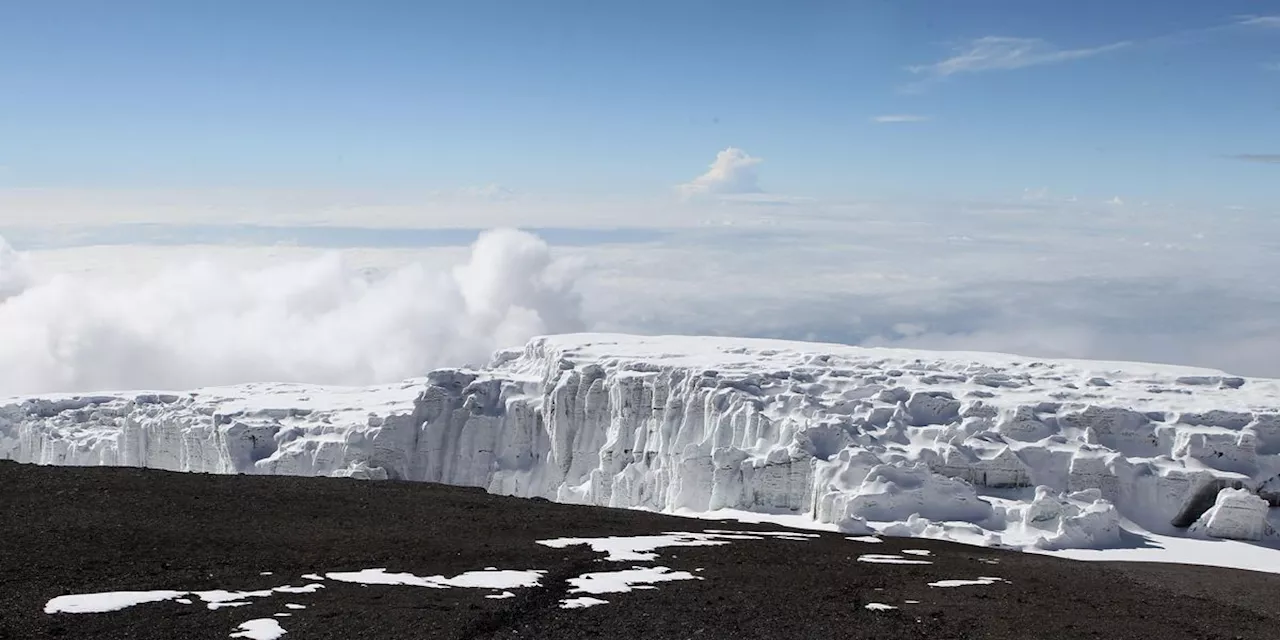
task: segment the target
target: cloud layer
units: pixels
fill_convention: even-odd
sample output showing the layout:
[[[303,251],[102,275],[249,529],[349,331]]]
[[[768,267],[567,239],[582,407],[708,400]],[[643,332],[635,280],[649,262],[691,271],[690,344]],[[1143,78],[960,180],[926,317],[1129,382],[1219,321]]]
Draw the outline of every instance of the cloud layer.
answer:
[[[18,252],[0,248],[0,287],[9,292],[0,314],[0,394],[138,387],[178,388],[261,379],[361,384],[413,376],[433,367],[483,361],[494,348],[518,345],[535,333],[579,330],[758,336],[863,344],[1005,351],[1030,356],[1159,361],[1215,367],[1246,375],[1280,375],[1280,287],[1271,275],[1280,270],[1274,238],[1280,237],[1280,219],[1266,211],[1218,210],[1209,213],[1158,206],[1112,206],[1095,197],[1068,202],[1042,189],[1030,189],[1019,199],[923,206],[797,202],[785,207],[710,204],[729,212],[721,224],[585,243],[548,235],[553,247],[526,233],[499,230],[460,246],[354,245],[339,254],[302,246],[244,246],[111,245]],[[361,234],[341,234],[358,244]]]
[[[520,343],[535,334],[583,329],[573,269],[553,259],[547,245],[531,234],[499,229],[482,235],[472,247],[467,261],[447,271],[411,264],[372,274],[351,269],[337,253],[263,268],[237,268],[206,261],[170,267],[137,281],[101,280],[86,276],[62,275],[32,283],[16,271],[19,260],[0,243],[0,284],[7,293],[0,306],[0,395],[54,391],[83,391],[116,388],[184,388],[251,381],[298,381],[345,384],[365,384],[420,375],[437,366],[484,362],[495,348]]]

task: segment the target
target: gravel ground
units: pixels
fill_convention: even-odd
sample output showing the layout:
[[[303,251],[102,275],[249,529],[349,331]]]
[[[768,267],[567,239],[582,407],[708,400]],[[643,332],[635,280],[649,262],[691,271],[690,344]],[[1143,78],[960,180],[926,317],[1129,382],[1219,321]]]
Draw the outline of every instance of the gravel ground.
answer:
[[[57,468],[0,463],[0,638],[184,639],[227,638],[246,620],[274,617],[287,632],[285,639],[523,638],[528,639],[622,638],[873,638],[878,639],[1049,638],[1280,638],[1280,575],[1186,566],[1088,563],[930,541],[888,538],[876,545],[826,533],[806,541],[775,539],[734,541],[728,545],[661,549],[657,562],[611,562],[582,545],[557,550],[534,543],[547,538],[651,534],[672,531],[780,529],[776,527],[682,519],[641,512],[575,506],[489,495],[479,490],[427,484],[336,479],[186,474],[123,468]],[[450,576],[487,567],[545,570],[540,588],[513,589],[511,599],[489,599],[495,590],[349,584],[326,579],[316,593],[250,598],[247,606],[210,610],[201,603],[156,602],[107,613],[45,614],[45,603],[59,595],[128,590],[250,590],[308,583],[305,574],[378,568],[424,576]],[[570,578],[579,574],[655,565],[694,573],[702,579],[660,583],[657,588],[597,596],[610,603],[583,609],[561,609]],[[905,549],[929,551],[932,564],[875,564],[857,561],[862,554],[899,554]],[[930,587],[929,581],[999,577],[1009,582],[949,588]],[[869,602],[899,607],[885,612],[866,609]]]

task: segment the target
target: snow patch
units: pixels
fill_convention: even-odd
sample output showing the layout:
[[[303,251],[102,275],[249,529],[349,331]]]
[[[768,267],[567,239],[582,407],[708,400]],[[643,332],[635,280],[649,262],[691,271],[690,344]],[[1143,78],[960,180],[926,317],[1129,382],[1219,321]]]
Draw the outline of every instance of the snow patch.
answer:
[[[864,554],[858,557],[858,561],[867,563],[878,564],[928,565],[933,561],[906,558],[902,556],[893,554]]]
[[[120,610],[146,603],[161,602],[175,599],[186,594],[186,592],[159,590],[154,591],[127,591],[58,596],[49,601],[44,608],[46,614],[67,613],[81,614],[88,613],[101,613]]]
[[[966,586],[977,586],[990,585],[1002,582],[1006,583],[1010,581],[997,577],[980,577],[972,580],[966,579],[958,579],[942,580],[928,583],[928,586],[940,588],[950,588]]]
[[[559,606],[563,609],[569,609],[584,608],[604,604],[608,604],[607,600],[600,599],[588,596],[562,599]]]
[[[637,589],[654,588],[650,585],[663,582],[689,580],[702,580],[702,578],[685,571],[673,571],[666,567],[658,566],[656,567],[636,567],[620,571],[587,573],[568,580],[571,587],[567,593],[586,593],[595,595],[613,593],[623,593]]]
[[[287,633],[276,620],[269,618],[248,620],[239,625],[236,632],[230,634],[230,638],[243,638],[249,640],[275,640],[283,636]]]
[[[565,548],[570,546],[585,545],[597,552],[606,553],[608,561],[650,561],[659,557],[655,550],[668,547],[716,546],[729,544],[733,540],[763,539],[752,532],[736,532],[721,534],[677,532],[660,535],[628,536],[616,536],[593,538],[562,538],[537,541],[537,544],[553,548]]]
[[[341,582],[371,585],[408,586],[438,589],[446,589],[451,587],[468,588],[500,589],[523,588],[540,586],[540,578],[546,572],[542,570],[490,570],[466,572],[450,579],[441,575],[424,577],[408,573],[388,573],[384,567],[353,572],[331,572],[324,575],[329,579]]]

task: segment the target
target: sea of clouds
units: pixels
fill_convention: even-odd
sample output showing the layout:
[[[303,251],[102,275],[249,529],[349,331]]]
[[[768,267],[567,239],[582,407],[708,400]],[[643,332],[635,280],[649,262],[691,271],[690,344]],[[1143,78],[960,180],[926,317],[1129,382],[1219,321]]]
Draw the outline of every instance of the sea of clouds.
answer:
[[[1206,366],[1242,375],[1280,376],[1280,250],[1277,217],[1233,209],[1210,214],[1156,207],[1022,202],[906,207],[872,203],[835,206],[777,202],[733,201],[602,214],[608,207],[560,206],[550,216],[513,201],[501,212],[476,214],[477,229],[457,227],[471,215],[376,218],[365,208],[300,226],[266,216],[262,221],[166,218],[169,209],[140,217],[146,225],[116,215],[53,220],[62,207],[0,225],[0,252],[0,395],[121,389],[173,389],[257,381],[289,381],[358,385],[416,377],[435,367],[484,363],[495,349],[520,345],[532,335],[580,330],[768,337],[912,348],[999,351],[1027,356],[1147,361]],[[520,232],[487,219],[539,225]],[[19,202],[13,211],[43,211]]]

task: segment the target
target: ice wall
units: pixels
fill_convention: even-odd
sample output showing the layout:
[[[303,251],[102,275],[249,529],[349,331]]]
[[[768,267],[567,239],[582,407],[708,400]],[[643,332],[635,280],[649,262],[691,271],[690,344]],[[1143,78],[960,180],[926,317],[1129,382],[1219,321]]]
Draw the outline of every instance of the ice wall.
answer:
[[[586,334],[537,338],[520,350],[502,351],[482,370],[441,370],[402,384],[359,390],[294,385],[251,385],[176,393],[141,393],[16,399],[0,407],[0,459],[67,465],[129,465],[188,471],[394,478],[484,487],[492,492],[606,506],[705,511],[723,508],[802,513],[858,531],[868,522],[901,522],[904,528],[958,520],[997,538],[1014,529],[1034,532],[1044,548],[1105,545],[1114,539],[1121,516],[1154,531],[1172,533],[1190,527],[1207,513],[1219,523],[1240,499],[1220,500],[1219,494],[1236,490],[1275,505],[1280,471],[1280,382],[1229,377],[1216,372],[1150,365],[1040,360],[994,354],[943,353],[755,340]],[[1234,530],[1205,521],[1196,531]]]

